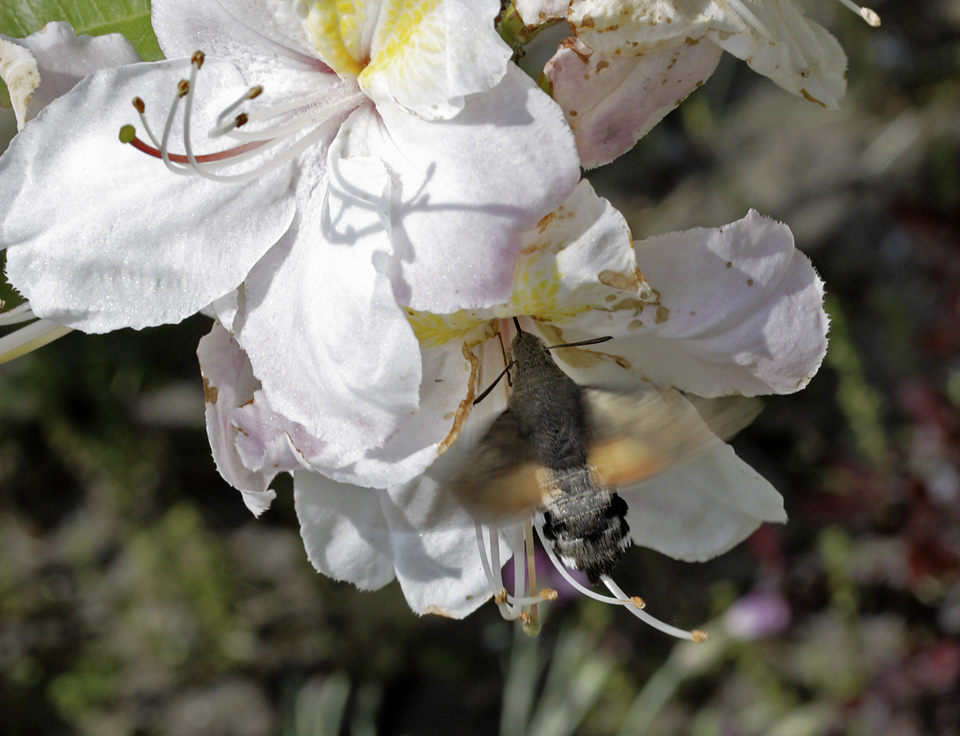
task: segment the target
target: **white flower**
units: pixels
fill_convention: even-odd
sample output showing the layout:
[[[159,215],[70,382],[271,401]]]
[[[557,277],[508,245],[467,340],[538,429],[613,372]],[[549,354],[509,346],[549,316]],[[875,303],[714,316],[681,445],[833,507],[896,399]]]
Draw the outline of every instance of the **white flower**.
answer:
[[[736,56],[785,89],[825,108],[836,109],[845,89],[846,56],[836,39],[821,26],[807,19],[796,0],[718,0],[693,4],[674,0],[571,0],[567,17],[577,37],[564,42],[545,70],[556,100],[562,105],[577,139],[583,165],[588,168],[607,163],[623,153],[710,76],[724,50]],[[874,11],[840,0],[857,11],[874,26],[880,23]]]
[[[117,33],[96,37],[82,35],[77,37],[68,23],[53,22],[26,38],[16,39],[0,35],[0,76],[8,87],[19,130],[53,100],[69,91],[85,76],[98,70],[112,68],[141,61],[139,55],[128,41]],[[72,330],[51,320],[36,320],[28,302],[0,314],[0,328],[30,322],[30,324],[0,338],[0,363],[11,360],[51,342]]]
[[[312,455],[325,451],[321,440],[272,412],[239,345],[219,325],[202,341],[199,353],[208,391],[208,428],[220,471],[240,490],[252,511],[263,511],[273,496],[267,485],[277,472],[294,471],[296,505],[309,558],[320,572],[368,590],[397,578],[413,610],[464,617],[493,594],[508,616],[520,615],[538,597],[520,592],[501,593],[500,563],[532,543],[530,527],[509,523],[473,533],[474,519],[445,488],[492,421],[504,408],[508,393],[505,383],[474,407],[474,399],[503,369],[516,315],[524,331],[543,336],[549,345],[607,336],[612,340],[589,348],[558,351],[555,356],[565,372],[581,384],[632,392],[647,386],[673,387],[707,397],[793,392],[803,387],[818,368],[826,349],[827,319],[822,307],[822,284],[807,259],[795,249],[789,229],[754,213],[729,226],[659,236],[633,245],[624,219],[583,181],[568,201],[526,235],[510,299],[492,308],[442,315],[410,310],[409,317],[418,337],[424,367],[420,406],[377,453],[370,453],[354,468],[364,487],[344,473],[333,476],[312,471]],[[750,534],[762,521],[785,521],[780,495],[726,445],[718,442],[700,456],[635,488],[623,489],[633,541],[680,559],[703,560],[724,552]],[[679,633],[647,616],[613,584],[614,599],[669,633]],[[517,554],[518,580],[523,581],[524,554]]]
[[[559,108],[509,62],[510,50],[495,33],[496,0],[424,0],[356,2],[222,3],[203,0],[154,0],[152,21],[167,61],[95,72],[53,102],[17,136],[0,161],[0,246],[8,248],[7,275],[40,317],[89,332],[176,322],[210,304],[242,344],[274,409],[327,439],[332,463],[342,464],[395,433],[398,417],[416,409],[421,378],[416,339],[400,305],[438,311],[487,306],[507,298],[522,233],[564,200],[580,176],[573,140]]]

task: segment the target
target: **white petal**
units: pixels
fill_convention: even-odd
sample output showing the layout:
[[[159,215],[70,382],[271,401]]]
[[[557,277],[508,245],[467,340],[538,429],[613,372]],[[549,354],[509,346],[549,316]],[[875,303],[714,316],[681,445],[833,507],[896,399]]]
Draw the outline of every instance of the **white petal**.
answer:
[[[420,389],[419,407],[403,418],[383,447],[368,451],[364,456],[342,469],[327,470],[327,474],[339,481],[372,487],[386,487],[404,483],[422,473],[447,447],[471,408],[467,399],[468,383],[471,376],[471,364],[464,356],[459,341],[450,341],[436,347],[422,348],[423,378]],[[322,458],[311,459],[315,468],[321,469],[326,460]]]
[[[389,501],[382,499],[384,511],[393,532],[396,574],[409,605],[417,613],[430,613],[460,619],[471,613],[490,597],[491,591],[481,562],[472,519],[454,499],[440,487],[436,477],[446,477],[445,464],[441,458],[421,479],[389,493]]]
[[[801,7],[793,0],[767,0],[751,6],[763,28],[759,29],[748,22],[729,23],[723,28],[719,22],[708,32],[707,37],[726,51],[746,61],[756,71],[770,78],[783,88],[827,108],[837,109],[846,87],[846,57],[838,41],[823,27],[807,19]],[[735,24],[737,32],[731,32]]]
[[[635,55],[655,50],[658,44],[671,43],[679,39],[698,40],[706,33],[714,16],[720,12],[716,2],[679,3],[674,0],[572,0],[568,18],[578,37],[593,50],[608,54],[623,53]]]
[[[294,499],[302,536],[308,557],[318,571],[334,579],[351,582],[362,590],[378,589],[394,579],[393,551],[390,532],[379,502],[381,491],[338,484],[319,474],[302,471],[294,475]]]
[[[826,351],[828,318],[822,306],[823,285],[807,258],[794,247],[792,234],[785,226],[751,211],[744,219],[717,229],[697,229],[651,238],[636,244],[637,262],[650,285],[659,293],[659,303],[628,304],[607,314],[583,314],[568,325],[587,334],[610,334],[616,338],[595,350],[613,356],[633,376],[707,397],[735,394],[791,393],[804,387],[817,370]],[[613,361],[606,361],[599,368],[609,367]],[[586,375],[581,380],[596,381]]]
[[[323,70],[330,71],[317,57],[315,49],[307,37],[294,2],[277,2],[265,3],[260,0],[231,0],[227,2],[197,2],[193,0],[154,0],[151,4],[151,22],[166,58],[189,57],[199,49],[208,56],[231,62],[243,72],[249,84],[262,84],[268,97],[281,97],[295,89],[307,93],[311,83],[318,84]]]
[[[326,443],[310,434],[305,427],[289,420],[273,411],[263,391],[257,390],[248,401],[233,412],[232,421],[239,431],[235,444],[237,452],[244,466],[254,471],[273,474],[310,468],[307,458],[325,458],[331,450]]]
[[[746,61],[758,72],[767,76],[784,88],[822,106],[835,108],[844,92],[846,58],[838,42],[822,27],[808,20],[795,0],[772,0],[736,2],[678,3],[673,0],[652,0],[640,3],[633,0],[573,0],[569,17],[578,37],[593,50],[608,54],[641,55],[655,51],[663,45],[684,41],[697,41],[705,37],[725,50]]]
[[[588,180],[584,179],[562,205],[538,222],[537,227],[524,233],[522,251],[517,263],[513,289],[507,312],[501,316],[532,315],[543,321],[563,322],[575,315],[594,310],[605,311],[619,300],[635,298],[642,287],[642,276],[637,266],[630,230],[621,213],[606,200],[597,195]]]
[[[230,333],[219,324],[215,324],[211,332],[201,340],[198,350],[204,381],[208,434],[216,463],[223,477],[232,485],[252,497],[265,494],[269,502],[275,496],[271,490],[268,495],[263,492],[278,473],[309,469],[308,457],[323,457],[328,449],[325,443],[310,435],[304,427],[288,420],[271,409],[245,353]]]
[[[504,78],[512,52],[496,31],[493,21],[501,9],[497,0],[485,0],[395,3],[368,1],[361,5],[380,6],[379,18],[369,48],[369,60],[357,81],[378,106],[398,105],[425,119],[450,119],[462,110],[469,95],[490,91]]]
[[[447,475],[450,462],[442,462],[410,484],[388,491],[362,488],[334,482],[318,474],[301,472],[295,475],[295,498],[303,538],[311,561],[320,572],[339,580],[346,580],[363,589],[379,588],[396,576],[412,609],[418,613],[433,613],[460,618],[475,610],[491,594],[480,560],[471,517],[450,496],[440,490],[438,478]]]
[[[281,168],[247,184],[223,184],[168,173],[161,162],[117,140],[121,126],[137,120],[130,102],[136,94],[147,100],[149,115],[160,128],[178,80],[188,74],[184,61],[132,65],[93,74],[45,108],[43,115],[17,135],[0,161],[0,244],[8,247],[8,278],[31,303],[36,315],[89,332],[103,332],[125,326],[137,328],[181,320],[238,287],[255,261],[288,229],[296,206],[288,189],[291,168]],[[205,82],[222,93],[200,98],[194,115],[199,129],[244,87],[233,67],[211,61],[204,65]]]
[[[515,0],[514,4],[519,15],[525,24],[529,26],[538,25],[548,20],[555,19],[562,19],[566,17],[569,4],[569,0]]]
[[[738,457],[729,445],[721,444],[701,457],[674,469],[636,488],[620,491],[629,507],[627,519],[634,542],[677,559],[688,561],[703,561],[724,553],[745,539],[764,521],[781,523],[786,521],[782,498],[771,485]]]
[[[233,330],[249,356],[271,409],[339,450],[339,468],[359,458],[366,450],[382,446],[404,417],[416,408],[421,375],[419,347],[410,326],[394,298],[389,281],[374,268],[373,256],[388,245],[377,204],[357,196],[352,183],[343,196],[327,191],[323,171],[303,172],[298,185],[299,213],[293,229],[250,273]],[[356,182],[376,190],[378,180],[384,187],[388,179],[378,161],[336,161],[334,174],[339,181]]]
[[[418,310],[447,313],[464,308],[483,307],[508,300],[512,289],[515,262],[520,249],[520,235],[567,199],[580,177],[573,138],[559,108],[520,71],[513,68],[492,92],[468,97],[464,109],[454,120],[426,122],[398,108],[381,107],[382,126],[367,124],[362,133],[363,148],[353,143],[361,133],[352,134],[349,156],[374,156],[384,161],[394,177],[390,213],[392,259],[386,265],[399,302]],[[351,119],[356,127],[364,121]],[[346,124],[340,135],[350,132]]]
[[[0,36],[0,78],[6,84],[14,112],[16,117],[18,130],[22,129],[28,115],[28,108],[32,94],[39,85],[40,79],[36,61],[32,54],[24,47],[16,44],[10,39],[4,36]]]
[[[70,90],[85,76],[95,71],[140,62],[140,57],[133,47],[120,33],[101,36],[76,36],[68,22],[50,22],[42,29],[25,38],[15,39],[0,36],[0,75],[7,84],[18,120],[18,128],[22,128],[25,121],[34,117],[50,102]]]
[[[567,39],[543,70],[552,86],[553,97],[563,109],[576,138],[582,165],[588,169],[608,163],[629,149],[657,123],[711,75],[721,56],[721,51],[715,44],[692,42],[685,38],[669,45],[662,45],[639,56],[627,54],[593,52],[576,39]]]
[[[204,382],[206,427],[216,466],[221,475],[228,483],[242,492],[245,504],[257,516],[268,508],[276,494],[267,488],[275,473],[252,471],[242,463],[235,447],[238,432],[232,421],[234,410],[250,400],[259,384],[253,376],[248,360],[227,330],[216,322],[209,334],[202,338],[197,350]]]

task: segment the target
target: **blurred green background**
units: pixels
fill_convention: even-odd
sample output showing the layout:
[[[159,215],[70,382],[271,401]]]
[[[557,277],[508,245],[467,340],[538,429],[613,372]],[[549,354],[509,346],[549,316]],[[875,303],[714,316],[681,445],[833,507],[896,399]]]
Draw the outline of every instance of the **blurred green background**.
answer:
[[[850,58],[850,88],[841,112],[828,112],[790,96],[732,58],[630,154],[590,178],[628,217],[635,237],[738,220],[749,207],[788,223],[827,283],[832,346],[818,377],[799,395],[770,398],[760,419],[735,442],[739,452],[782,491],[791,520],[785,527],[764,527],[741,547],[705,565],[681,564],[645,550],[631,550],[617,577],[624,589],[642,594],[656,614],[679,626],[709,629],[707,645],[679,644],[642,626],[626,612],[575,598],[547,606],[540,638],[525,638],[489,604],[464,622],[412,615],[396,586],[368,594],[317,575],[306,561],[287,483],[269,512],[255,521],[216,473],[203,429],[203,397],[194,349],[210,323],[199,317],[177,326],[99,336],[72,335],[0,369],[0,734],[232,736],[370,734],[690,734],[694,736],[960,735],[960,59],[960,0],[876,2],[884,26],[873,30],[834,2],[806,0],[804,7],[838,35]]]

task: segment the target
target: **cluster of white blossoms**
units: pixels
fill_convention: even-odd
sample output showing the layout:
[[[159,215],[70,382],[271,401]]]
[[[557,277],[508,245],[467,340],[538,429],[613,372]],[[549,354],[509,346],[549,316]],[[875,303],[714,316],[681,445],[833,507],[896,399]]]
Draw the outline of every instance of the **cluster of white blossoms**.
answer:
[[[0,73],[9,88],[21,129],[0,161],[0,247],[6,249],[6,276],[27,301],[0,315],[0,325],[38,319],[0,340],[0,360],[12,358],[74,329],[92,333],[174,323],[202,310],[215,320],[198,351],[206,392],[207,428],[217,467],[256,515],[270,506],[276,474],[293,473],[296,506],[308,555],[319,572],[372,590],[397,578],[413,610],[463,617],[493,595],[505,616],[532,620],[538,594],[531,554],[538,517],[478,518],[447,487],[510,397],[508,381],[474,404],[510,360],[506,349],[518,329],[543,337],[548,346],[602,337],[609,341],[553,353],[565,373],[580,383],[632,394],[676,390],[706,398],[795,392],[815,375],[827,348],[822,283],[785,226],[752,212],[733,224],[634,241],[622,216],[581,178],[581,171],[621,155],[711,73],[723,49],[739,56],[792,92],[831,108],[842,93],[845,58],[837,42],[789,0],[547,0],[520,2],[506,11],[497,0],[244,0],[152,0],[152,23],[167,61],[143,64],[122,37],[80,38],[58,22],[25,39],[0,38]],[[707,560],[740,542],[763,521],[785,521],[780,494],[719,441],[638,486],[621,488],[631,541],[683,560]],[[575,34],[562,42],[539,84],[518,69],[497,29],[505,11],[531,27],[566,19]],[[588,594],[626,607],[668,633],[692,636],[653,619],[604,575],[612,595]],[[504,591],[500,568],[515,551],[516,589]]]

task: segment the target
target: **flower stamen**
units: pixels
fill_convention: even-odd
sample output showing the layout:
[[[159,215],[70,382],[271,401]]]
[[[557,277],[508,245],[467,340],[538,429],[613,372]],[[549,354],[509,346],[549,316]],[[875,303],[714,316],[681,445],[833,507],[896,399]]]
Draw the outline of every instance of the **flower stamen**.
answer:
[[[837,0],[842,4],[849,9],[858,14],[872,27],[879,27],[881,24],[880,16],[872,9],[858,5],[850,0]]]
[[[6,312],[0,313],[0,326],[5,327],[35,320],[0,338],[0,363],[4,363],[22,356],[56,340],[72,331],[72,329],[44,319],[37,319],[28,302],[26,302]]]
[[[642,621],[661,632],[682,640],[691,640],[697,643],[701,643],[707,640],[708,636],[705,632],[698,630],[686,631],[660,621],[640,608],[632,605],[623,606]],[[625,600],[626,596],[616,583],[608,576],[604,575],[600,579],[613,594]]]
[[[706,634],[698,631],[686,631],[662,622],[644,611],[646,604],[640,596],[627,596],[608,575],[602,575],[600,579],[615,597],[611,597],[598,594],[581,584],[573,578],[554,552],[551,544],[544,534],[541,520],[535,515],[534,520],[535,527],[543,547],[554,566],[567,582],[583,594],[593,599],[603,602],[624,607],[641,620],[661,632],[680,639],[691,640],[698,642],[706,640]]]
[[[193,108],[198,74],[204,63],[204,54],[198,50],[191,59],[190,79],[179,80],[174,98],[167,115],[161,137],[154,133],[145,116],[146,105],[139,96],[133,102],[150,143],[138,138],[134,126],[126,125],[121,128],[120,140],[153,157],[161,159],[168,170],[179,175],[197,175],[216,182],[243,182],[252,180],[291,161],[308,148],[329,134],[335,122],[359,104],[363,93],[336,96],[332,103],[321,96],[282,103],[259,111],[234,113],[246,102],[257,98],[264,92],[261,85],[252,86],[219,113],[208,134],[209,138],[229,137],[242,142],[233,147],[210,154],[199,154],[194,151],[192,131]],[[288,147],[248,171],[230,174],[216,173],[226,167],[237,165],[264,154],[271,148],[286,141],[291,143]],[[183,100],[183,134],[184,154],[170,152],[170,140],[181,101]],[[274,120],[295,113],[287,122],[260,130],[239,130],[250,123]]]

